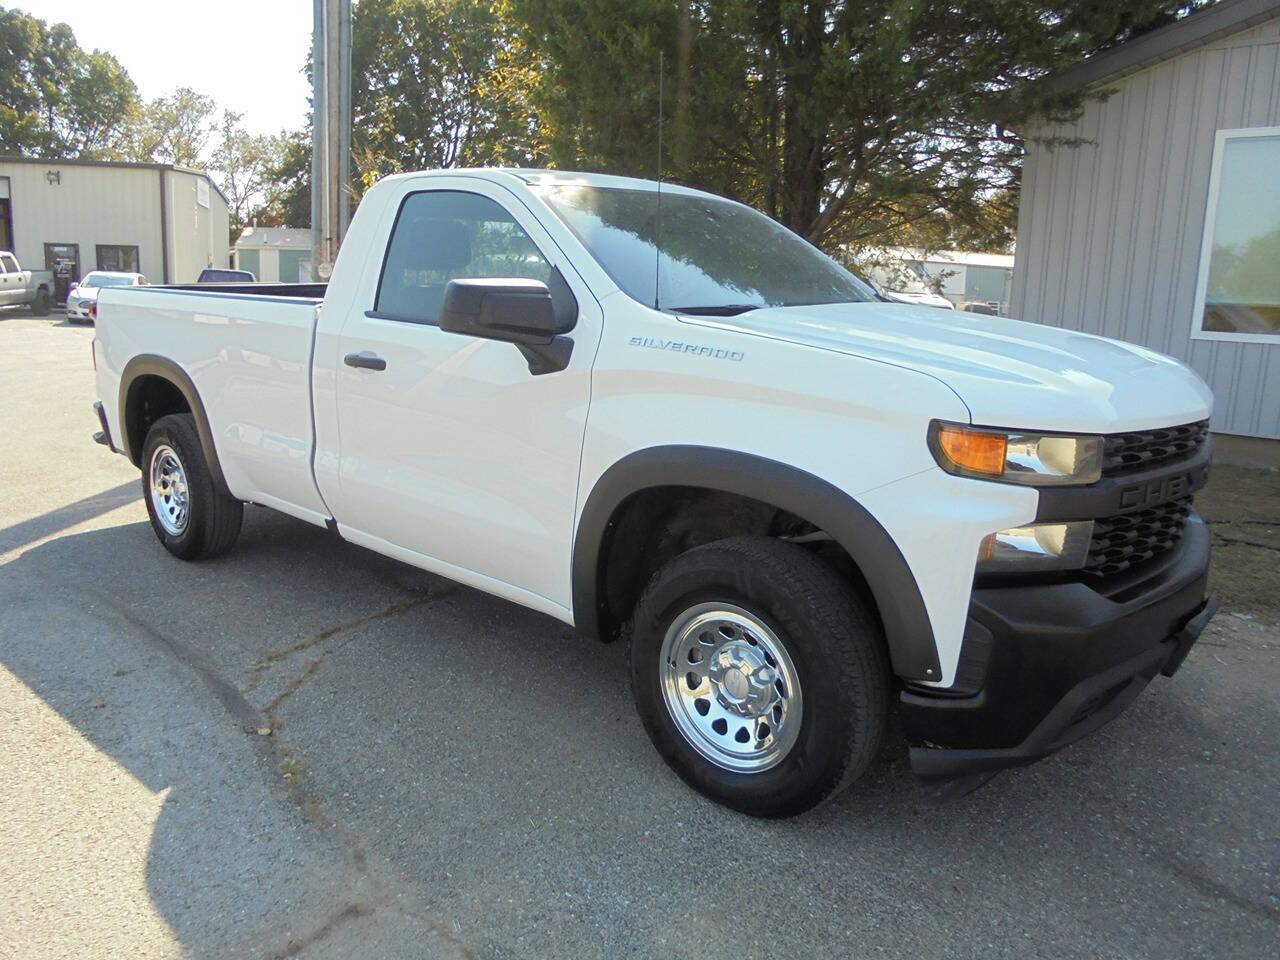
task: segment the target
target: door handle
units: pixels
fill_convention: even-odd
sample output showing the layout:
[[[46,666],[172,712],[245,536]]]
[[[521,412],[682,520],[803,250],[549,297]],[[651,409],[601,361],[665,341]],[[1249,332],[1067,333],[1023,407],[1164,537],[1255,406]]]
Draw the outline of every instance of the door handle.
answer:
[[[369,351],[363,351],[358,353],[352,353],[345,356],[344,363],[350,367],[382,371],[388,366],[385,360]]]

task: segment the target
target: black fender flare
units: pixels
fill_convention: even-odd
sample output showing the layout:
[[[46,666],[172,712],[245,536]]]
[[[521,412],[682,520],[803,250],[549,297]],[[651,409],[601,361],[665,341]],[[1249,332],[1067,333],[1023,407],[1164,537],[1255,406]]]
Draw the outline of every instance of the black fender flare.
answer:
[[[199,392],[188,374],[174,361],[157,355],[141,354],[129,360],[122,373],[119,394],[119,420],[125,452],[135,466],[139,466],[145,437],[130,436],[128,414],[129,397],[137,380],[145,376],[157,376],[173,384],[183,396],[193,415],[200,443],[214,483],[219,492],[227,496],[232,496],[226,483],[218,458],[212,430]]]
[[[932,627],[916,580],[895,542],[879,522],[851,496],[818,476],[773,460],[736,451],[686,445],[646,448],[622,458],[603,473],[587,497],[576,531],[572,563],[573,612],[576,628],[597,638],[602,633],[600,558],[617,508],[633,494],[652,487],[687,485],[750,497],[791,512],[831,535],[850,555],[870,587],[886,633],[894,673],[905,680],[938,681],[941,673]]]

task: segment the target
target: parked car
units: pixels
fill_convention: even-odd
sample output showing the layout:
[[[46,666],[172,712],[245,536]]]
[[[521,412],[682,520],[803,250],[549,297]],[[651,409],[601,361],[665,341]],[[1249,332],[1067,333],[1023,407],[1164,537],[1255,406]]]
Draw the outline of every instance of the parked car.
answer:
[[[256,277],[251,271],[215,268],[209,268],[202,270],[196,282],[200,284],[225,284],[256,283]]]
[[[0,250],[0,307],[29,306],[34,316],[47,316],[50,307],[53,278],[51,271],[35,271],[22,269],[13,253]]]
[[[101,289],[108,287],[148,285],[146,277],[138,273],[103,271],[90,271],[68,291],[66,306],[66,317],[69,322],[89,321],[93,322],[95,318],[94,309]]]
[[[1143,348],[1050,326],[886,302],[832,260],[761,213],[705,193],[663,184],[660,217],[655,183],[612,177],[535,171],[453,170],[386,177],[363,197],[322,298],[295,286],[242,294],[184,288],[102,292],[94,348],[102,441],[138,465],[155,536],[173,556],[192,561],[225,553],[236,541],[246,501],[277,509],[365,547],[548,614],[600,639],[628,638],[631,687],[647,732],[664,759],[696,790],[749,814],[784,817],[814,806],[857,780],[878,755],[896,704],[916,774],[940,782],[1034,762],[1119,714],[1156,674],[1173,675],[1216,607],[1205,596],[1210,537],[1190,503],[1209,473],[1211,392],[1186,365]]]

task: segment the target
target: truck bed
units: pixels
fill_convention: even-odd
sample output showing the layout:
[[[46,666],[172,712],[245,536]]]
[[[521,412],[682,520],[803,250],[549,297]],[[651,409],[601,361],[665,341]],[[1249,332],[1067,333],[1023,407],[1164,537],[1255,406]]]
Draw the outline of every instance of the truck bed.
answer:
[[[95,353],[102,396],[119,396],[120,380],[136,374],[138,357],[160,357],[177,364],[195,386],[202,400],[227,485],[237,498],[279,508],[313,522],[323,522],[324,508],[310,471],[313,440],[310,373],[315,330],[324,284],[255,284],[105,288],[99,298]],[[123,436],[120,410],[107,410],[114,437]]]
[[[155,285],[149,289],[188,291],[196,293],[233,294],[286,298],[322,300],[327,288],[327,283],[316,283],[273,283],[177,284]]]

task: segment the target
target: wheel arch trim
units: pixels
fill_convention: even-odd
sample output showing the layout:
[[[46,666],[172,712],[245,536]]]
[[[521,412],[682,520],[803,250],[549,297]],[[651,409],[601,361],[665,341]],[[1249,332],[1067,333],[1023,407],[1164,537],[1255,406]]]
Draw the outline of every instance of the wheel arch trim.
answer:
[[[578,629],[592,636],[601,636],[602,556],[617,509],[630,497],[646,489],[667,486],[701,487],[752,498],[796,514],[831,535],[849,554],[868,583],[884,626],[894,672],[903,679],[935,682],[942,677],[931,623],[918,584],[901,552],[884,527],[854,498],[825,480],[798,468],[744,452],[689,445],[651,447],[629,454],[609,467],[597,480],[585,502],[575,534],[571,573],[574,622]]]
[[[119,421],[126,454],[135,466],[140,466],[142,449],[146,437],[133,437],[130,432],[128,414],[129,397],[136,381],[145,376],[156,376],[169,382],[181,393],[192,413],[203,453],[216,489],[225,496],[232,496],[228,487],[220,465],[211,427],[198,390],[188,374],[175,361],[157,355],[141,354],[127,362],[121,376],[119,394]]]

